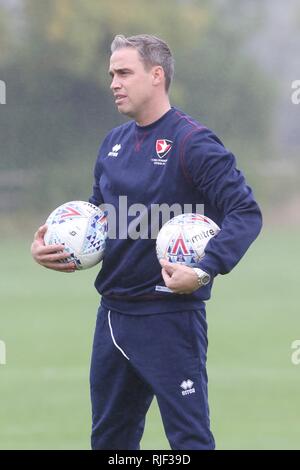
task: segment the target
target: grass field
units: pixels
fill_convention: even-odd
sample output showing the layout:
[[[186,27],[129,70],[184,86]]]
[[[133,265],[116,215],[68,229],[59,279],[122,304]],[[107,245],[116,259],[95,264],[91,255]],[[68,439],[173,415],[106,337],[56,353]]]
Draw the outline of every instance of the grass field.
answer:
[[[212,428],[219,449],[300,449],[299,424],[300,367],[291,363],[291,342],[300,338],[299,286],[300,272],[299,232],[293,234],[265,231],[236,269],[228,276],[216,278],[213,297],[207,306],[209,329],[209,348],[208,371]],[[2,269],[0,276],[0,339],[6,343],[7,364],[0,367],[0,449],[89,449],[90,407],[88,381],[90,355],[98,298],[93,282],[97,269],[66,275],[45,270],[34,264],[29,255],[29,239],[24,242],[6,242],[2,240],[0,251]],[[155,402],[148,415],[142,449],[169,449]]]

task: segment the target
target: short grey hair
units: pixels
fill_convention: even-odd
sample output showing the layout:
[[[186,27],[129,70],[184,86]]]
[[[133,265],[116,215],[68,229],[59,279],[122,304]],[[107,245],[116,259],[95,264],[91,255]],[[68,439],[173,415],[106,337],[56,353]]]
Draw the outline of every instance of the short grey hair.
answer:
[[[165,76],[165,86],[167,93],[174,75],[174,59],[170,49],[166,42],[156,36],[144,34],[146,35],[137,35],[129,37],[125,37],[124,35],[116,35],[111,45],[111,51],[112,53],[119,49],[128,47],[135,48],[138,52],[143,63],[146,69],[156,65],[162,66]]]

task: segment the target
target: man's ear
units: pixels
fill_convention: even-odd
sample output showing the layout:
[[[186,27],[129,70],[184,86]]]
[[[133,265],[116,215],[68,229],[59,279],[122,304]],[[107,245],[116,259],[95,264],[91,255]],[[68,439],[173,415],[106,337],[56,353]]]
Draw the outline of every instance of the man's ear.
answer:
[[[164,72],[163,67],[159,66],[154,66],[152,70],[153,84],[155,86],[160,85],[163,81],[164,83],[165,76]]]

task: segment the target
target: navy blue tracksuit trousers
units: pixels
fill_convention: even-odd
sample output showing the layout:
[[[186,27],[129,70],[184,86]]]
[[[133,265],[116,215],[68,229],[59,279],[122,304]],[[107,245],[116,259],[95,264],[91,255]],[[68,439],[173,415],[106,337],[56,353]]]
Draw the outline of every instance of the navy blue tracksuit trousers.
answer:
[[[166,435],[173,450],[214,449],[214,439],[210,429],[207,389],[206,359],[207,347],[207,327],[205,315],[205,304],[199,310],[149,315],[126,315],[100,306],[98,313],[92,355],[90,379],[92,407],[92,449],[121,450],[137,450],[144,431],[145,417],[154,395],[157,399]]]

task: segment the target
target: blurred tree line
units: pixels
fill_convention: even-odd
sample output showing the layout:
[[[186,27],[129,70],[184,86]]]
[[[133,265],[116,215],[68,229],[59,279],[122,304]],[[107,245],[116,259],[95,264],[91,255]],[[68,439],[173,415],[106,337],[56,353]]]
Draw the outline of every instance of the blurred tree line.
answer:
[[[228,14],[228,3],[224,6],[217,1],[169,0],[130,0],[126,1],[88,0],[15,0],[14,4],[0,0],[0,79],[7,83],[7,104],[0,107],[1,150],[0,167],[0,210],[25,208],[29,211],[47,211],[66,200],[73,199],[86,199],[89,195],[92,182],[92,171],[98,147],[107,131],[125,121],[116,111],[110,95],[108,68],[111,41],[116,34],[132,35],[142,33],[155,34],[168,42],[175,56],[176,72],[171,95],[172,103],[213,129],[238,158],[239,166],[245,170],[252,185],[264,196],[259,184],[257,166],[261,160],[269,158],[270,152],[271,126],[270,115],[275,92],[270,86],[269,78],[245,51],[245,43],[260,25],[259,4],[245,27],[233,27],[232,16]]]

